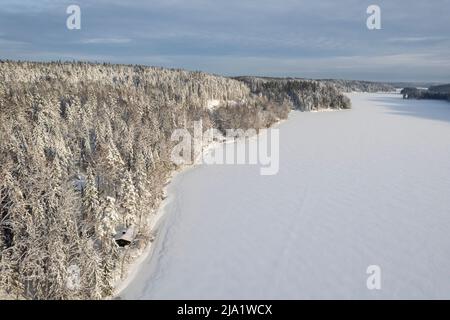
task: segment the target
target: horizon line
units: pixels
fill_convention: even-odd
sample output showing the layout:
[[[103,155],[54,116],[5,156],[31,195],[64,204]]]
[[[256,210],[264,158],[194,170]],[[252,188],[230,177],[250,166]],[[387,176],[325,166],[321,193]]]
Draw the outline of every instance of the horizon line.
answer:
[[[321,81],[332,80],[355,81],[375,83],[394,84],[404,83],[417,84],[434,84],[432,85],[447,84],[450,82],[446,82],[433,80],[383,80],[363,79],[359,79],[343,77],[322,77],[318,78],[310,77],[287,75],[250,74],[229,75],[206,71],[198,69],[193,69],[185,67],[170,67],[156,64],[152,65],[144,63],[129,63],[93,60],[87,59],[63,59],[65,58],[57,59],[22,59],[8,58],[0,57],[0,62],[17,62],[21,63],[25,62],[38,64],[41,63],[81,63],[102,65],[100,64],[123,66],[137,66],[153,68],[158,68],[170,70],[182,70],[190,72],[201,72],[207,74],[228,78],[240,78],[244,77],[267,78],[283,79],[304,80],[310,80]]]

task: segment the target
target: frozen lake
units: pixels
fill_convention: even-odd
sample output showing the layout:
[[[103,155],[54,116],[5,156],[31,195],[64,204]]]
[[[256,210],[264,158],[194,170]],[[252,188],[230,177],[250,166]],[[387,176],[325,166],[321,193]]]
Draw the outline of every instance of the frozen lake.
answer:
[[[354,108],[348,111],[308,113],[292,112],[289,119],[280,125],[280,169],[276,176],[260,176],[258,166],[238,165],[201,165],[177,175],[170,186],[168,202],[151,255],[147,257],[130,283],[119,295],[125,299],[226,299],[381,298],[450,298],[450,102],[404,100],[397,94],[350,94]],[[368,265],[378,265],[381,269],[381,290],[368,290],[366,286]]]

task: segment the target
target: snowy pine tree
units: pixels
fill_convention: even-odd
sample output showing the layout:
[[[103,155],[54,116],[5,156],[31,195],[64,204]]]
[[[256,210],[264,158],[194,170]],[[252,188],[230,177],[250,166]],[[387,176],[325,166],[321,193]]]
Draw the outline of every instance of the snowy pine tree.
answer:
[[[116,233],[116,227],[119,220],[119,216],[117,210],[115,202],[116,202],[115,198],[110,197],[106,197],[103,206],[103,215],[101,219],[98,224],[97,234],[102,241],[102,245],[105,247],[110,247],[112,242],[113,242],[113,238]]]
[[[126,171],[122,180],[123,189],[122,192],[122,200],[123,218],[123,222],[126,227],[130,227],[136,223],[137,217],[137,205],[138,195],[132,179],[132,174],[128,171]]]
[[[99,200],[99,196],[95,178],[92,169],[89,167],[87,171],[86,182],[84,190],[83,199],[83,214],[84,226],[85,232],[91,233],[94,226],[95,226],[96,222],[101,220],[102,216],[101,211]]]
[[[104,295],[104,273],[102,267],[102,258],[98,251],[95,247],[95,242],[91,239],[85,238],[81,240],[81,256],[90,257],[84,261],[81,277],[81,289],[84,296],[97,300],[102,298]]]

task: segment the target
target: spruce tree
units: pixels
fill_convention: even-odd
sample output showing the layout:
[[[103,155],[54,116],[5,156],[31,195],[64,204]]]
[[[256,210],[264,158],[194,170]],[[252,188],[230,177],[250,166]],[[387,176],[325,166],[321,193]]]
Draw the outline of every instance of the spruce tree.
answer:
[[[127,228],[132,226],[136,223],[137,213],[137,205],[138,195],[132,179],[132,174],[128,171],[126,171],[123,177],[122,182],[123,187],[122,194],[123,223]]]

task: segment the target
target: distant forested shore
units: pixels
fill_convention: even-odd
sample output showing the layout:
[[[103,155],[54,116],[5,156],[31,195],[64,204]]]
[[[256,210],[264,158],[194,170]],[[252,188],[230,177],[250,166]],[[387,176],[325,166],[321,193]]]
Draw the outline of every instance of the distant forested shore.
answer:
[[[402,94],[404,99],[426,99],[445,100],[450,101],[450,84],[446,84],[442,85],[430,86],[428,89],[424,88],[411,87],[407,87],[401,90],[401,94]]]

